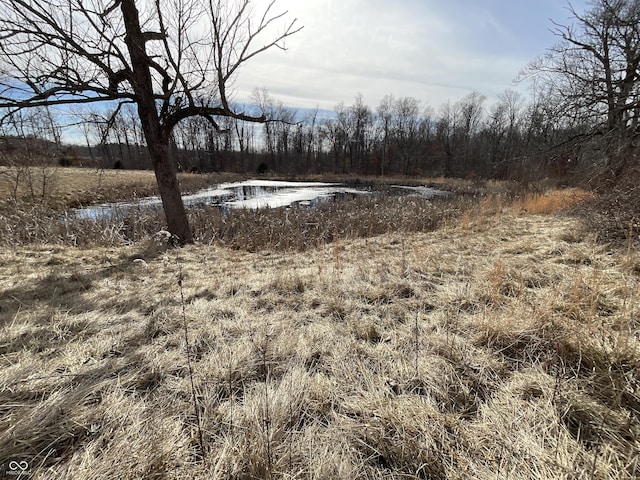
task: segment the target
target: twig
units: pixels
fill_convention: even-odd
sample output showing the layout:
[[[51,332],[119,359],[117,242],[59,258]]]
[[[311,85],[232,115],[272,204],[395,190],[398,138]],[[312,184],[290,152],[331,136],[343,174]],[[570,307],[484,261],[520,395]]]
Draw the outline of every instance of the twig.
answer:
[[[234,418],[234,407],[235,397],[233,391],[232,364],[232,352],[230,346],[228,350],[229,355],[228,366],[228,377],[229,399],[230,399],[229,403],[230,407],[228,431],[228,435],[231,440],[233,438],[234,428],[233,420]],[[228,462],[226,465],[227,475],[227,479],[232,479],[231,471],[230,470]]]
[[[289,472],[292,479],[293,477],[293,458],[292,453],[293,449],[294,431],[293,406],[292,404],[293,400],[293,373],[290,378],[289,387],[289,421],[291,426],[289,434],[288,450],[288,454]]]
[[[268,330],[269,328],[269,322],[265,326],[265,333],[264,344],[261,348],[261,359],[265,377],[264,380],[264,416],[263,420],[266,438],[266,454],[268,478],[272,478],[272,462],[271,439],[271,422],[269,404],[268,385],[270,376],[267,361],[267,352],[270,338]]]
[[[71,377],[79,377],[92,376],[93,374],[84,373],[72,374],[67,374],[59,373],[61,374],[56,374],[41,376],[33,377],[22,379],[17,380],[10,384],[11,386],[23,383],[40,380],[55,378],[60,379],[58,378]]]
[[[416,379],[419,378],[419,329],[418,318],[418,314],[416,311],[414,330],[415,336],[414,341],[415,339],[415,375]]]
[[[183,283],[182,266],[178,261],[179,271],[179,277],[178,284],[180,288],[180,292],[182,311],[184,335],[186,347],[186,355],[188,367],[190,383],[192,398],[196,420],[199,440],[200,451],[203,463],[206,463],[205,451],[201,424],[200,413],[194,384],[193,371],[190,355],[190,347],[184,295],[183,288]]]

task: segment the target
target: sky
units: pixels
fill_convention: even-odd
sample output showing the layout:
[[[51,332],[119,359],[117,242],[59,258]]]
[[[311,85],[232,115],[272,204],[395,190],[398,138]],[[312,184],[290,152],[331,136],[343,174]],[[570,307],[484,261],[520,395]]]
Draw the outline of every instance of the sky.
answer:
[[[551,19],[562,24],[572,23],[567,0],[277,0],[274,12],[288,11],[287,19],[296,18],[305,29],[286,40],[286,51],[272,49],[250,60],[239,73],[234,85],[236,100],[246,101],[254,88],[266,88],[273,97],[292,108],[316,108],[331,110],[341,101],[350,106],[358,93],[362,94],[364,103],[375,109],[384,95],[391,94],[395,97],[414,97],[435,108],[449,100],[455,101],[474,91],[480,92],[490,101],[509,88],[526,93],[526,85],[514,85],[514,80],[529,61],[542,54],[558,40],[550,30],[553,26]],[[586,9],[588,0],[572,0],[571,5],[580,13]],[[257,0],[257,5],[266,4],[267,0]]]

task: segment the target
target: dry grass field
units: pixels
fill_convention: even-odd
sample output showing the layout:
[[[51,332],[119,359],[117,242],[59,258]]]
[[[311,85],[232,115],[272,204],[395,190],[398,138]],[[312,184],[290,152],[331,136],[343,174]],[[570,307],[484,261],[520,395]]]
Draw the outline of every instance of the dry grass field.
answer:
[[[10,462],[29,462],[24,479],[262,479],[620,479],[640,477],[640,288],[640,256],[632,242],[623,249],[599,245],[574,219],[556,213],[561,206],[583,197],[575,193],[523,199],[508,205],[493,196],[432,232],[403,234],[395,232],[365,238],[341,239],[300,252],[231,249],[217,242],[173,250],[148,240],[128,246],[76,248],[40,243],[3,249],[0,253],[0,466],[5,474]]]
[[[0,209],[4,202],[16,201],[25,202],[41,201],[50,207],[59,209],[140,198],[157,194],[156,180],[152,170],[122,170],[69,167],[33,167],[20,169],[13,167],[0,166]],[[230,178],[238,178],[237,174],[232,176],[215,174],[199,175],[180,173],[178,177],[183,191],[188,192],[204,188],[215,182],[223,182]]]

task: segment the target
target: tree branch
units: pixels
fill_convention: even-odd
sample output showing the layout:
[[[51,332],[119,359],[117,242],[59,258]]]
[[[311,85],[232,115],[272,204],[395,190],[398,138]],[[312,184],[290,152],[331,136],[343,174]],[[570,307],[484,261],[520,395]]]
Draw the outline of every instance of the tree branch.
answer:
[[[188,106],[179,110],[168,116],[163,125],[164,129],[169,132],[181,121],[187,118],[198,116],[203,117],[213,124],[217,131],[221,131],[212,117],[229,117],[249,122],[264,123],[268,121],[264,115],[259,117],[236,113],[223,107],[195,106]]]

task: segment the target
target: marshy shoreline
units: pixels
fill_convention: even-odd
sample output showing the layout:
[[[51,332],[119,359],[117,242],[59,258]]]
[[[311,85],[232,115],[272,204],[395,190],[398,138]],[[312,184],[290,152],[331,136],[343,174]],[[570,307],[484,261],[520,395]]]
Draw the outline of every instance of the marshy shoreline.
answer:
[[[392,231],[427,231],[437,227],[444,219],[457,216],[487,191],[503,192],[506,187],[496,182],[486,186],[468,181],[433,179],[425,181],[397,178],[384,179],[344,177],[328,177],[325,181],[361,191],[375,191],[375,195],[357,195],[353,199],[322,203],[311,209],[301,208],[237,208],[230,214],[216,207],[192,206],[187,210],[194,237],[201,243],[220,242],[227,246],[255,251],[261,249],[304,250],[337,238],[352,238],[375,235]],[[17,189],[4,184],[7,199],[0,207],[0,231],[5,232],[0,242],[8,246],[38,243],[70,245],[74,247],[117,246],[153,240],[166,226],[163,212],[145,207],[145,200],[155,194],[153,173],[138,171],[97,171],[89,169],[59,169],[50,175],[47,195],[41,199],[33,197],[33,190],[38,191],[42,186],[20,185]],[[245,179],[232,175],[200,175],[182,174],[180,178],[184,193],[194,193],[204,188]],[[79,216],[76,209],[104,204],[108,197],[110,202],[129,202],[129,208],[117,215]],[[422,195],[398,194],[404,190],[392,186],[398,183],[413,188],[430,186],[454,193],[450,198],[432,198]],[[320,181],[314,177],[294,180]],[[99,192],[92,197],[91,191]]]

